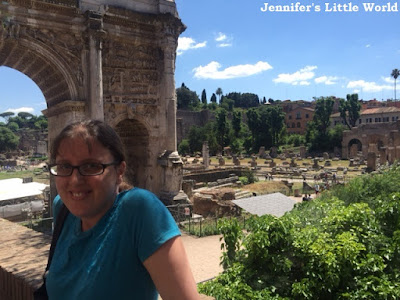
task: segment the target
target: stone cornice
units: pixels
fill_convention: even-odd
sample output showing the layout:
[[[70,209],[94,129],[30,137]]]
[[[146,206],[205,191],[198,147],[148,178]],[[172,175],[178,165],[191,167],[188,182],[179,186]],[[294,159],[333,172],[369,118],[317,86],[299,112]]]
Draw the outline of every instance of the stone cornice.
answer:
[[[60,103],[42,111],[43,115],[45,115],[47,118],[60,115],[61,114],[73,112],[85,112],[86,107],[85,102],[81,101],[65,101],[61,103]]]

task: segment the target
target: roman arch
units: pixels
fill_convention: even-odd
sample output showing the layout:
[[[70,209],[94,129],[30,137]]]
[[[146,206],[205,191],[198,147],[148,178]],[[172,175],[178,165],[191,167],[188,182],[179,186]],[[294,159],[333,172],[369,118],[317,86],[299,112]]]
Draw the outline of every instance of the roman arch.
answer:
[[[391,163],[400,158],[400,122],[365,124],[343,132],[342,147],[342,158],[348,159],[349,158],[353,158],[354,154],[351,153],[351,148],[354,147],[356,151],[361,151],[364,158],[367,158],[369,152],[374,152],[381,156],[381,161],[388,161]]]
[[[116,129],[122,137],[128,157],[128,165],[127,180],[137,186],[146,188],[154,192],[166,203],[181,196],[182,162],[176,150],[176,103],[174,77],[177,40],[180,34],[185,28],[178,16],[174,0],[2,0],[0,4],[0,65],[10,67],[23,73],[32,79],[39,87],[43,93],[47,103],[47,108],[43,113],[49,120],[49,144],[64,126],[74,121],[91,118],[103,120]]]

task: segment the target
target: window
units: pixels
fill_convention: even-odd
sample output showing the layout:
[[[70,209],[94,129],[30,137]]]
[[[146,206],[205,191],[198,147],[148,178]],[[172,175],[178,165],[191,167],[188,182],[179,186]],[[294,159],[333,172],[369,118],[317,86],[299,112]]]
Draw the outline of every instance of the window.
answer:
[[[362,119],[359,119],[359,124],[361,124],[362,123]]]
[[[301,128],[301,125],[299,121],[297,124],[298,129],[299,128]]]
[[[290,116],[289,114],[289,120],[293,119],[292,118],[291,114]]]
[[[288,123],[287,126],[287,128],[290,128],[290,123]]]
[[[296,115],[296,119],[301,119],[301,112],[297,112]]]
[[[294,121],[292,124],[292,128],[295,128],[296,127]]]
[[[307,114],[305,116],[307,120],[309,118],[309,114]]]

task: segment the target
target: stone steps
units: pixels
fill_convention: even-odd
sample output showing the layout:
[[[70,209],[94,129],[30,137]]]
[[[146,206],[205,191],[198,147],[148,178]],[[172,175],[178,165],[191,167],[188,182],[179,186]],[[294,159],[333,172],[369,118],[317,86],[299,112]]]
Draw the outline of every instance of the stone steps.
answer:
[[[236,200],[239,199],[252,197],[254,195],[251,193],[252,192],[239,190],[235,192],[235,198]]]

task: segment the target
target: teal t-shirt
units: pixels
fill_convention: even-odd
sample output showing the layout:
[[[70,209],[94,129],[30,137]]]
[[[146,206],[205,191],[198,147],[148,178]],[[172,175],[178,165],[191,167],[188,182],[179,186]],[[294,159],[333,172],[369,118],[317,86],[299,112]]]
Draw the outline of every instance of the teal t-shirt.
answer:
[[[142,189],[135,188],[119,194],[112,207],[94,227],[82,233],[80,219],[69,213],[57,244],[47,278],[46,283],[49,299],[62,300],[82,299],[87,300],[135,299],[142,300],[156,300],[159,296],[149,274],[142,263],[163,244],[170,239],[180,234],[179,229],[171,215],[164,205],[154,194]],[[61,200],[58,195],[54,201],[54,216],[56,216],[61,206]]]

